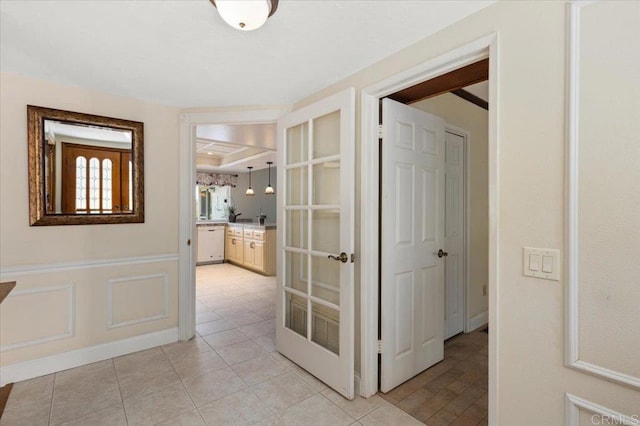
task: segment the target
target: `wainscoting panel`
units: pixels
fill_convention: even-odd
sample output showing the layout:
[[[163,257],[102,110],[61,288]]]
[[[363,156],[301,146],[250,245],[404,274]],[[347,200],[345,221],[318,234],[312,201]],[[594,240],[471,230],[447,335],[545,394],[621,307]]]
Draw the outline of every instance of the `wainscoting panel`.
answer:
[[[107,348],[110,342],[122,341],[177,327],[178,321],[178,255],[157,255],[122,259],[102,259],[81,261],[70,263],[29,265],[0,269],[1,279],[14,279],[18,285],[0,307],[0,370],[4,373],[10,365],[31,365],[32,369],[40,371],[32,363],[52,357],[89,348]],[[97,354],[81,359],[95,359],[105,354]]]
[[[169,283],[167,274],[134,276],[108,280],[108,320],[107,324],[108,328],[120,327],[165,318],[169,316]]]
[[[72,337],[75,329],[75,318],[74,286],[70,284],[61,286],[35,288],[22,290],[14,290],[3,303],[0,313],[0,320],[1,352]],[[19,327],[15,324],[31,324],[28,328]]]
[[[567,197],[567,224],[566,365],[583,372],[640,389],[640,330],[637,326],[640,297],[638,251],[640,232],[637,221],[640,214],[640,192],[630,184],[640,182],[640,169],[636,163],[640,155],[637,94],[624,89],[637,82],[637,65],[640,58],[638,43],[620,43],[619,40],[640,40],[640,2],[572,2],[570,8],[568,102]]]
[[[565,395],[566,409],[566,426],[617,425],[635,426],[640,425],[640,417],[637,413],[632,415],[624,414],[619,412],[568,393]]]

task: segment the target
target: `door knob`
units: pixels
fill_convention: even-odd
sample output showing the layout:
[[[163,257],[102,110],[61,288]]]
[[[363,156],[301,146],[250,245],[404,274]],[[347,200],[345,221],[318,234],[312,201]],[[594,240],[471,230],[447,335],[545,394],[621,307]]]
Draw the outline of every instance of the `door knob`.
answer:
[[[443,251],[444,250],[440,249],[439,250],[437,254],[439,258],[445,257],[448,256],[448,253]]]
[[[348,259],[348,255],[344,252],[343,252],[338,256],[328,255],[328,258],[331,259],[342,262],[343,263],[347,263]]]

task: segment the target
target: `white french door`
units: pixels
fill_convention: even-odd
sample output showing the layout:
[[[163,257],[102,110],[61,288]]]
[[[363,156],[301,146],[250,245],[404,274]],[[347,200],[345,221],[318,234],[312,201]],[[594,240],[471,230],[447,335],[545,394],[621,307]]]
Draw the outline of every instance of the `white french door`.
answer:
[[[354,241],[354,179],[355,91],[350,89],[289,114],[278,121],[278,140],[279,166],[277,306],[276,341],[277,350],[347,398],[352,399],[354,395],[354,267],[353,261]]]
[[[383,99],[383,134],[381,164],[381,201],[382,211],[381,224],[381,337],[382,341],[381,370],[381,391],[387,392],[444,358],[444,251],[444,142],[445,124],[443,119],[389,99]]]

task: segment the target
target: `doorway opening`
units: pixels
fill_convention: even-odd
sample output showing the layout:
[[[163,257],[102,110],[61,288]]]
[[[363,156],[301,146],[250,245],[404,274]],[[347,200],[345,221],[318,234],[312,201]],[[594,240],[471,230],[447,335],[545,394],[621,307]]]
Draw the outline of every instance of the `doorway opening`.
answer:
[[[385,98],[395,98],[407,102],[460,89],[465,86],[489,78],[489,95],[487,119],[486,178],[485,214],[487,226],[486,263],[486,282],[479,286],[481,294],[486,291],[487,311],[473,321],[480,324],[471,324],[469,316],[465,314],[464,332],[495,319],[496,282],[495,278],[497,233],[496,218],[497,209],[495,184],[497,175],[496,94],[497,71],[495,66],[496,44],[495,34],[462,47],[401,74],[363,90],[362,97],[363,122],[362,127],[362,205],[384,209],[384,196],[377,200],[378,182],[384,179],[378,168],[381,154],[378,143],[379,123],[385,108],[379,109],[379,101]],[[411,352],[402,353],[402,349],[411,348],[415,342],[406,342],[405,348],[397,344],[400,340],[386,341],[384,334],[380,342],[377,325],[380,318],[383,331],[389,315],[385,316],[384,307],[378,314],[379,301],[384,298],[378,294],[378,288],[363,283],[378,282],[379,273],[383,275],[378,244],[385,248],[383,237],[385,225],[394,225],[407,222],[397,220],[387,223],[383,218],[379,224],[377,214],[373,215],[365,212],[362,219],[361,242],[362,251],[361,280],[362,334],[361,369],[361,396],[373,395],[378,389],[378,381],[384,374],[382,370],[378,378],[378,351],[384,363],[385,349],[399,349],[395,355],[400,358]],[[490,333],[485,352],[488,356],[488,386],[489,423],[495,410],[495,367],[497,343],[495,333]],[[453,71],[472,68],[479,69],[484,66],[484,77],[474,81],[456,81]],[[401,98],[419,89],[424,90],[423,83],[441,83],[440,87],[427,96],[411,99]],[[450,126],[447,133],[451,139],[462,138],[457,145],[469,145],[469,138],[459,129]],[[431,257],[446,256],[443,236],[441,242],[434,238]],[[395,288],[396,294],[402,294],[402,290],[407,290],[405,296],[408,301],[414,293],[406,289],[414,288],[410,277],[403,289]],[[438,334],[422,335],[440,341],[439,345],[444,346],[444,323]],[[423,183],[415,183],[416,187],[423,185],[423,190],[437,180],[430,180],[429,173],[423,174]],[[395,186],[395,200],[400,202],[396,194],[402,192],[406,185]],[[441,221],[443,235],[445,224],[439,214],[428,220]],[[412,377],[406,370],[400,376],[400,382]],[[406,233],[407,241],[413,241],[414,236]],[[435,351],[434,359],[445,358]],[[405,177],[413,179],[411,168]],[[441,274],[444,283],[444,266],[442,261]],[[386,124],[382,123],[382,134],[386,132]],[[410,328],[404,337],[408,337],[414,330]],[[395,386],[387,384],[385,390],[391,390]],[[444,128],[441,143],[444,149]],[[397,225],[391,234],[400,229]],[[468,272],[463,268],[464,275],[468,277]],[[463,199],[463,204],[468,205],[468,201]],[[403,132],[394,130],[396,135]],[[408,323],[414,324],[407,316]],[[373,303],[375,309],[368,308]],[[463,247],[469,247],[468,241]],[[463,248],[463,255],[468,255]],[[389,262],[388,255],[384,261]]]
[[[425,99],[395,105],[387,101],[383,102],[383,144],[401,145],[382,147],[380,160],[382,181],[381,223],[381,310],[383,317],[396,316],[385,325],[381,317],[381,342],[391,342],[394,347],[381,361],[381,396],[422,422],[454,421],[460,418],[474,422],[486,421],[488,377],[488,334],[473,330],[486,327],[487,319],[488,244],[487,179],[488,111],[460,96],[464,89],[456,89],[457,93],[445,93]],[[399,132],[409,122],[415,125],[415,151],[408,147]],[[440,133],[442,141],[419,137],[419,132],[430,127]],[[470,90],[488,88],[487,80],[481,83],[474,83]],[[444,128],[432,125],[437,117],[444,121]],[[443,161],[438,167],[434,162],[439,150]],[[396,116],[384,108],[399,108]],[[413,330],[404,335],[394,330]],[[474,64],[453,72],[463,72]],[[440,220],[440,211],[444,212],[444,220]],[[444,181],[437,190],[441,177]],[[436,231],[442,226],[441,235]]]
[[[223,189],[229,192],[229,198],[214,197],[206,193],[203,199],[208,204],[201,213],[195,199],[200,194],[196,192],[198,172],[212,175],[223,174],[232,179],[244,198],[245,183],[244,179],[245,167],[252,166],[246,161],[264,162],[264,169],[268,168],[267,163],[277,148],[274,130],[271,138],[247,130],[271,127],[289,109],[261,109],[217,112],[195,112],[181,114],[180,145],[180,162],[182,166],[180,173],[180,263],[179,310],[179,340],[188,340],[196,335],[196,263],[211,263],[225,258],[224,247],[228,236],[226,226],[221,227],[217,247],[205,247],[218,254],[211,254],[217,259],[198,259],[198,218],[203,214],[207,216],[207,225],[215,225],[217,221],[224,225],[229,218],[229,206],[234,196],[232,188]],[[205,190],[229,187],[230,182],[219,176],[203,176],[211,180],[204,183]],[[250,208],[242,205],[246,217],[260,216],[260,205],[255,216]],[[208,314],[201,308],[204,313],[198,320],[214,320],[214,315]],[[271,170],[272,185],[276,185],[274,170]],[[218,145],[219,156],[210,149]],[[240,230],[239,240],[245,236]],[[216,226],[209,226],[206,233]],[[230,155],[225,159],[216,158],[226,156]],[[259,217],[254,220],[259,224]],[[201,152],[198,159],[199,147]],[[218,216],[224,217],[220,221]]]
[[[194,182],[196,227],[195,238],[195,292],[196,296],[195,311],[196,333],[211,345],[219,348],[241,342],[236,340],[275,334],[275,325],[268,329],[269,322],[275,314],[274,300],[269,295],[275,285],[275,278],[265,279],[261,277],[275,275],[275,237],[276,195],[273,190],[276,183],[277,151],[262,146],[273,144],[276,137],[276,123],[243,123],[200,125],[196,126],[196,177]]]

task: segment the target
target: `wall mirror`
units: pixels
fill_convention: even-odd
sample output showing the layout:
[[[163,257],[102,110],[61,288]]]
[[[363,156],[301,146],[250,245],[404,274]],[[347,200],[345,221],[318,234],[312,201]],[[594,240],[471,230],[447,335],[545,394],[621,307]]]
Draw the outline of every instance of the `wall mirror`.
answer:
[[[144,174],[143,151],[143,123],[139,122],[34,106],[27,106],[28,126],[28,156],[30,204],[30,225],[60,225],[138,223],[144,222]]]

